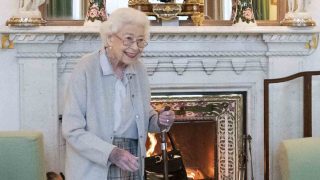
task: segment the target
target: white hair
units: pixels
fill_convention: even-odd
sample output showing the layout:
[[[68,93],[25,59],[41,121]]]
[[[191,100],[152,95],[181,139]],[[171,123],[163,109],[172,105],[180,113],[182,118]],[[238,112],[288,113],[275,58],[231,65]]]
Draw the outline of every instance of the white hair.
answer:
[[[144,27],[145,33],[145,39],[147,40],[149,37],[149,29],[150,23],[145,13],[142,12],[138,10],[131,8],[119,8],[111,13],[106,22],[105,20],[101,25],[100,31],[100,35],[102,42],[102,46],[106,46],[107,41],[109,36],[113,34],[118,33],[124,26],[129,24],[134,25],[138,25]]]

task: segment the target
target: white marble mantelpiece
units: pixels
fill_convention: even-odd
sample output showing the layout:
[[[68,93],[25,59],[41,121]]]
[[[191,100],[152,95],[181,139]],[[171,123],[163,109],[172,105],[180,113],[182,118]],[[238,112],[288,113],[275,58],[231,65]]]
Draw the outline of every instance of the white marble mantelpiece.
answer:
[[[143,54],[142,59],[146,65],[153,92],[192,92],[243,91],[247,92],[247,133],[253,137],[253,147],[254,173],[255,179],[263,179],[264,168],[263,151],[263,80],[267,78],[277,78],[301,71],[304,57],[311,55],[315,50],[320,30],[318,27],[293,29],[288,27],[271,26],[245,27],[222,26],[198,27],[189,26],[187,27],[151,27],[150,41]],[[20,106],[20,113],[21,129],[40,130],[44,132],[48,170],[63,171],[64,142],[61,138],[58,117],[62,112],[64,92],[70,73],[81,56],[100,48],[99,28],[93,27],[41,27],[29,29],[23,29],[3,27],[0,30],[1,35],[9,34],[10,39],[14,41],[15,54],[19,66]],[[271,147],[277,146],[273,142],[278,142],[278,139],[273,139]],[[248,177],[252,174],[248,168]],[[271,164],[277,163],[271,159]],[[271,172],[275,171],[273,166]]]
[[[159,26],[152,26],[150,29],[151,33],[179,34],[187,34],[191,33],[202,34],[253,34],[264,34],[277,33],[284,34],[319,33],[319,27],[303,27],[299,28],[295,27],[279,26],[264,26],[248,27],[242,26],[244,27],[226,26],[178,26],[180,27],[172,26],[165,26],[167,27]],[[12,28],[5,26],[0,26],[0,33],[26,33],[26,32],[39,34],[48,33],[66,34],[71,33],[77,34],[86,33],[99,33],[99,27],[87,26],[86,27],[82,26],[43,26],[31,28]]]

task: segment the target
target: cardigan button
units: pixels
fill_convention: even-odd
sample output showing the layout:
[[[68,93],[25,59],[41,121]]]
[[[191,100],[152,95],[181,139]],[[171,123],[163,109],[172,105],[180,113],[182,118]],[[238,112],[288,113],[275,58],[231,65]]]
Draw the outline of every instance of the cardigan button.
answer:
[[[137,120],[139,117],[139,115],[134,116],[136,117]]]

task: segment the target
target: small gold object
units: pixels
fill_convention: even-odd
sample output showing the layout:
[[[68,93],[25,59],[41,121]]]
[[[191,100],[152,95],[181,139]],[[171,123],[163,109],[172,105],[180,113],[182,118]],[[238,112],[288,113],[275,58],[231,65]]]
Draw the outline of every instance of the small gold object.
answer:
[[[9,19],[6,23],[6,25],[14,27],[29,27],[42,26],[46,24],[46,22],[45,20],[41,18],[27,17],[13,17]]]
[[[130,5],[141,4],[145,4],[149,3],[148,0],[129,0],[128,4]]]
[[[195,13],[195,14],[191,16],[191,20],[192,19],[194,25],[198,26],[202,26],[203,24],[204,18],[204,14],[202,13]]]
[[[312,38],[310,41],[306,42],[305,47],[308,49],[317,49],[318,45],[319,37],[319,35],[314,34],[313,33]]]
[[[9,34],[2,34],[1,41],[1,48],[4,49],[13,49],[14,47],[13,40],[10,40],[10,38]]]
[[[302,27],[315,26],[316,25],[315,21],[314,21],[311,19],[285,19],[280,22],[282,24],[280,25],[287,26],[298,27]]]
[[[285,17],[280,23],[280,24],[285,26],[300,27],[315,26],[316,24],[315,22],[309,14],[310,13],[304,12],[289,12],[287,13],[286,13]]]
[[[182,8],[181,7],[180,5],[176,4],[155,4],[153,7],[153,11],[155,15],[159,18],[163,19],[164,20],[170,20],[176,17],[177,17],[178,14],[181,13]]]

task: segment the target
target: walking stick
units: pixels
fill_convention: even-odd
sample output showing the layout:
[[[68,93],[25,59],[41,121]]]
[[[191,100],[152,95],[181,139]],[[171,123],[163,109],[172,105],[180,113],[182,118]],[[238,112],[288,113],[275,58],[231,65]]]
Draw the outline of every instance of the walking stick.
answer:
[[[166,134],[166,127],[162,125],[160,126],[161,130],[161,143],[162,157],[164,165],[164,180],[168,180],[168,164],[167,151]],[[169,111],[170,109],[170,107],[169,106],[165,106],[164,111]]]

